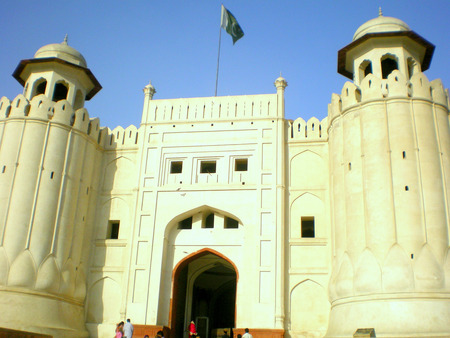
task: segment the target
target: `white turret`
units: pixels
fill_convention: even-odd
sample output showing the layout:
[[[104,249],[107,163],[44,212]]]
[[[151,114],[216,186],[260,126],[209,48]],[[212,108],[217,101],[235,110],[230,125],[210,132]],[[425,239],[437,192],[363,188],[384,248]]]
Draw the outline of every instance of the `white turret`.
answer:
[[[87,63],[82,54],[68,45],[67,39],[67,35],[62,43],[50,44],[42,47],[36,52],[33,59],[23,60],[20,62],[13,74],[17,81],[24,86],[24,91],[23,95],[29,100],[38,95],[43,94],[52,101],[56,102],[62,100],[67,100],[75,110],[84,107],[84,100],[89,100],[102,88],[100,84],[92,73],[87,67]]]
[[[83,56],[67,44],[66,39],[62,44],[52,44],[40,48],[33,59],[21,61],[13,76],[25,86],[23,95],[19,95],[11,102],[6,98],[0,99],[0,296],[3,300],[0,311],[4,314],[0,320],[0,327],[21,328],[25,330],[49,333],[56,337],[80,337],[87,336],[84,320],[84,300],[86,292],[86,277],[90,243],[85,241],[85,235],[90,233],[94,215],[92,207],[95,203],[98,172],[94,170],[99,162],[99,119],[90,119],[83,102],[91,97],[102,88],[86,66]],[[8,304],[15,303],[24,306],[11,309]],[[46,314],[36,317],[36,309]]]
[[[449,130],[447,96],[439,79],[430,83],[421,71],[429,67],[434,46],[409,29],[401,20],[385,17],[381,13],[378,17],[363,24],[356,32],[352,43],[340,50],[338,56],[338,71],[355,81],[345,83],[341,96],[333,95],[329,111],[329,141],[331,189],[333,212],[334,246],[333,269],[329,287],[332,306],[327,336],[333,337],[350,336],[359,328],[374,327],[378,336],[394,337],[415,336],[439,336],[448,329],[449,295],[444,276],[449,274],[448,198],[450,190],[450,134]]]
[[[397,69],[408,79],[418,72],[424,71],[429,68],[434,49],[433,45],[416,33],[411,30],[407,24],[396,18],[383,16],[381,10],[378,17],[368,21],[359,27],[354,35],[352,43],[341,49],[338,54],[338,72],[343,75],[353,80],[356,85],[360,85],[362,81],[368,74],[372,74],[381,79],[386,79],[392,71]]]

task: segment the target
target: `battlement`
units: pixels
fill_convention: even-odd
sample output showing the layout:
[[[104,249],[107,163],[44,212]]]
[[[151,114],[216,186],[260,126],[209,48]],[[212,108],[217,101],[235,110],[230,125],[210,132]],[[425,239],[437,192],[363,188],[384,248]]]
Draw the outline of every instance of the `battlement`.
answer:
[[[293,121],[289,121],[288,132],[288,137],[289,141],[293,140],[307,142],[326,141],[328,138],[327,130],[328,128],[328,118],[325,118],[321,121],[314,117],[312,117],[306,122],[303,118],[298,118]]]
[[[413,75],[409,81],[405,77],[400,71],[396,70],[389,75],[387,79],[381,79],[371,74],[368,75],[362,80],[360,88],[351,82],[346,82],[343,87],[341,95],[332,94],[332,98],[328,108],[328,114],[330,121],[347,110],[349,108],[355,105],[375,100],[393,98],[407,98],[428,100],[444,106],[448,109],[450,105],[449,102],[449,95],[448,90],[445,90],[440,79],[437,79],[430,82],[424,74],[420,72]]]
[[[126,128],[119,126],[112,130],[112,131],[108,128],[102,129],[101,136],[98,140],[105,150],[113,150],[121,148],[134,148],[138,146],[139,134],[139,129],[134,126],[135,125],[131,125]]]
[[[20,93],[12,102],[7,98],[3,96],[0,100],[0,121],[5,120],[18,118],[33,119],[48,121],[65,125],[86,134],[96,142],[99,142],[100,126],[99,118],[90,118],[88,112],[85,108],[81,108],[75,111],[69,102],[65,100],[54,102],[50,100],[44,95],[35,96],[30,102]]]
[[[213,97],[161,100],[150,100],[147,114],[144,113],[142,123],[159,122],[191,121],[208,120],[228,120],[283,117],[281,112],[277,111],[277,94],[263,94],[261,95],[252,95]]]

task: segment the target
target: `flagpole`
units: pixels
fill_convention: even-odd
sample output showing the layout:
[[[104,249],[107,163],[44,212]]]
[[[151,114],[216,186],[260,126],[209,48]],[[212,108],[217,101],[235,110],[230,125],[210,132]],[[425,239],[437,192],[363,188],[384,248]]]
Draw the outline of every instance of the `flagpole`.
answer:
[[[219,29],[219,40],[218,53],[217,64],[216,77],[215,92],[215,96],[217,96],[218,81],[219,69],[220,52],[221,40],[221,35],[222,27],[220,24]],[[221,18],[222,21],[222,16]],[[222,13],[220,14],[222,15]],[[222,9],[221,10],[222,12]]]

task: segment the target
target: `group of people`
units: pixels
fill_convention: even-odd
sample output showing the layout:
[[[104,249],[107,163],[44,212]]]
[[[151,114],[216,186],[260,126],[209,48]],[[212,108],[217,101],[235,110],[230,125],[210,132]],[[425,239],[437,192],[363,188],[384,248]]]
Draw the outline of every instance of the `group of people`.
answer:
[[[115,338],[132,338],[133,336],[134,327],[133,326],[128,318],[125,324],[122,320],[121,322],[117,324],[115,332]]]
[[[129,318],[125,323],[122,321],[117,324],[114,338],[133,338],[133,334],[134,328]],[[192,337],[197,337],[197,333],[195,324],[192,320],[189,326],[189,337],[194,338]],[[244,335],[237,334],[237,338],[253,338],[253,336],[249,333],[249,329],[246,327]],[[159,330],[154,338],[164,338],[163,331]],[[145,334],[144,338],[149,338],[149,336]]]

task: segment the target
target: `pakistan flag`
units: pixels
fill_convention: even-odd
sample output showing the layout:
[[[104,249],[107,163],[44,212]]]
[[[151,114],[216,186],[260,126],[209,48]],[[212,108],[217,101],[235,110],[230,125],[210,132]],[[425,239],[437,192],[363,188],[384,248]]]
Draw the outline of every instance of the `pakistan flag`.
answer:
[[[229,11],[222,5],[221,27],[226,30],[227,33],[231,35],[233,41],[233,45],[237,41],[244,36],[244,33],[237,21],[230,11]]]

